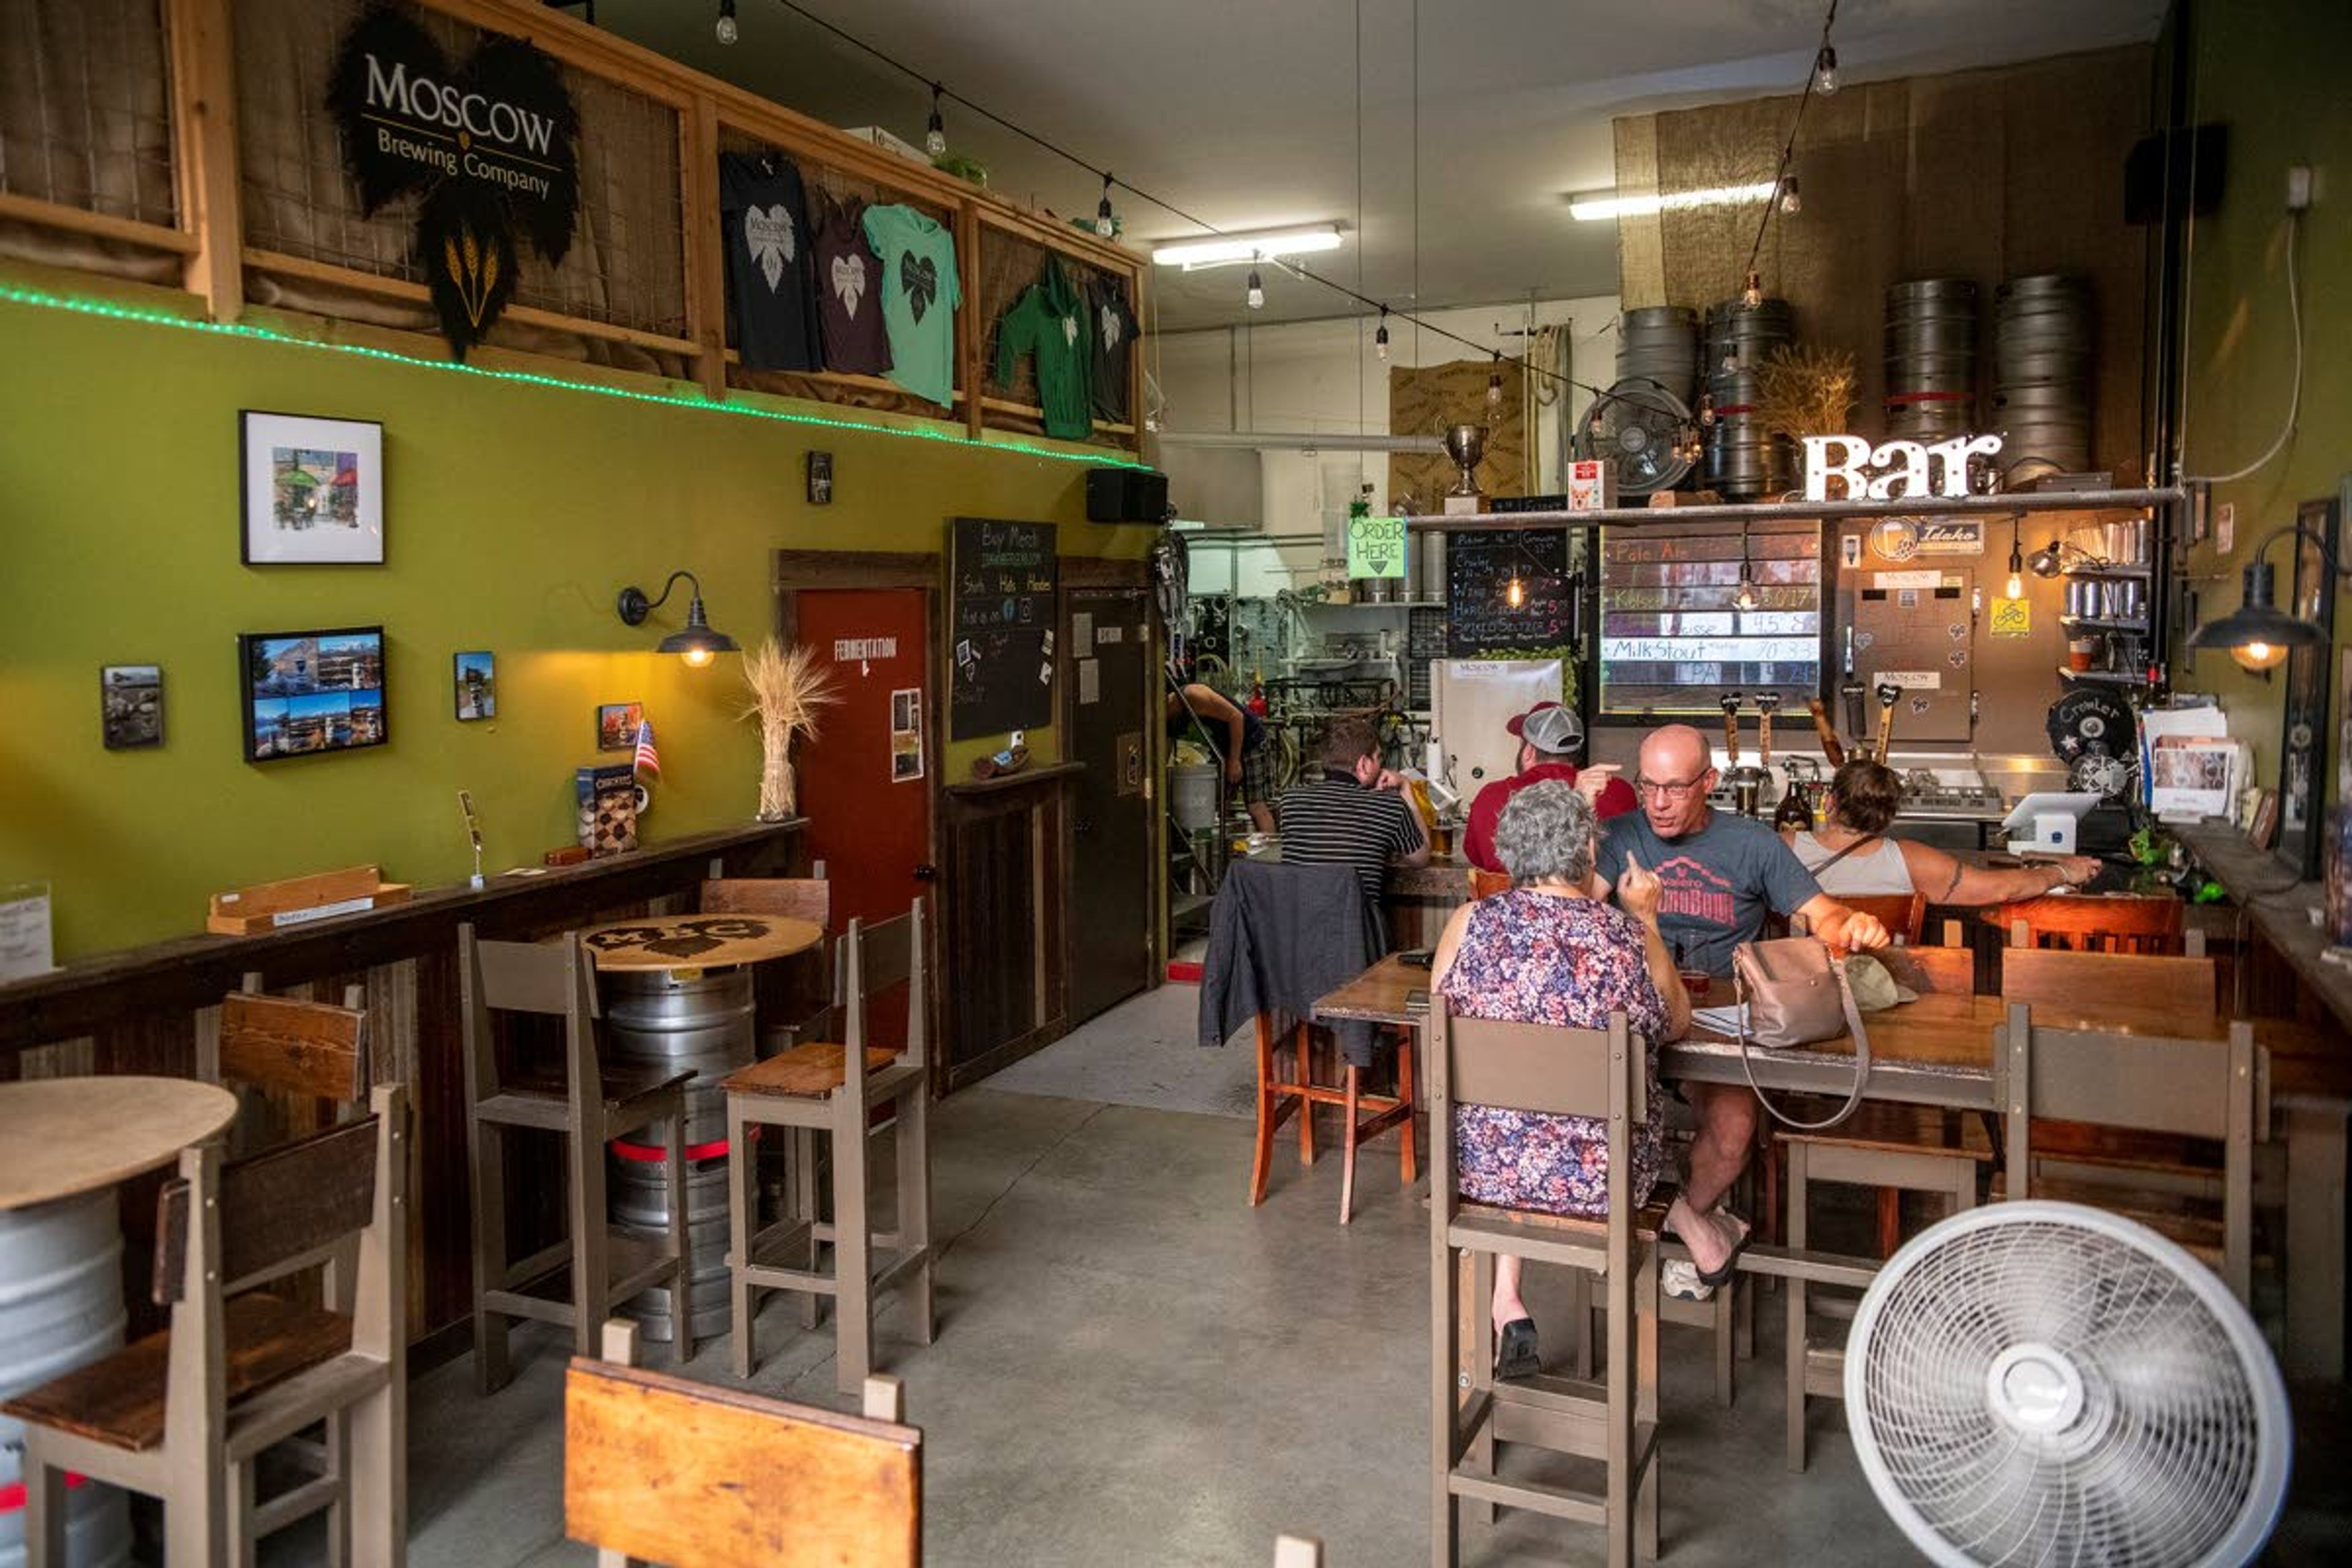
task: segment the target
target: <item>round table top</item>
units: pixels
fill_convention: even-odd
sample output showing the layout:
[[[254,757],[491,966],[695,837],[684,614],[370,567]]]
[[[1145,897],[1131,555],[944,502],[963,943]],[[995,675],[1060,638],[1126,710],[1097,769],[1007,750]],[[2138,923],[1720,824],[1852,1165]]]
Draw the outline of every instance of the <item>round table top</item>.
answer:
[[[99,1075],[0,1083],[0,1211],[68,1197],[106,1186],[173,1161],[181,1151],[217,1133],[233,1121],[238,1106],[235,1095],[217,1086],[185,1079],[115,1075]]]
[[[583,931],[582,937],[599,972],[649,972],[733,966],[792,955],[818,946],[824,932],[815,922],[781,916],[730,913],[649,917],[609,922]]]

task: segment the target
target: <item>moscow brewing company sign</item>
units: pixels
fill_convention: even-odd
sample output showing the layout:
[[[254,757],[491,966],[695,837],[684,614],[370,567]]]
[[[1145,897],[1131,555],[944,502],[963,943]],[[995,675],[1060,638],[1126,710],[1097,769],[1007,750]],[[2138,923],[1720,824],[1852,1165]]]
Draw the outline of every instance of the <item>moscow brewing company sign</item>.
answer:
[[[1805,497],[1808,500],[1890,499],[1937,496],[1961,498],[1969,495],[1968,466],[1971,457],[1998,455],[2004,443],[2000,436],[1962,437],[1931,446],[1903,439],[1875,445],[1862,437],[1834,435],[1804,437]],[[1832,496],[1832,480],[1842,481],[1842,494]]]
[[[342,133],[347,163],[368,216],[400,196],[419,192],[418,250],[444,334],[460,358],[482,338],[512,297],[519,264],[518,236],[552,268],[568,253],[577,213],[577,114],[555,61],[523,39],[487,35],[463,67],[450,63],[433,37],[407,14],[382,5],[365,13],[346,34],[336,60],[328,100]]]

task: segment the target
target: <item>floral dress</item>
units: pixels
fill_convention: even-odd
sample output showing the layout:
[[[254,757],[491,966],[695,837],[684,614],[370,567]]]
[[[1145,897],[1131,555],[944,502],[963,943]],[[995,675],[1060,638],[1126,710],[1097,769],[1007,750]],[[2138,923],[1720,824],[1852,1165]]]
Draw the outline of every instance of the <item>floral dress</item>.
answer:
[[[1580,1028],[1605,1028],[1613,1011],[1626,1012],[1633,1030],[1648,1040],[1648,1121],[1634,1132],[1631,1189],[1635,1204],[1647,1203],[1658,1172],[1664,1096],[1657,1079],[1657,1041],[1666,1024],[1665,1007],[1647,970],[1641,926],[1631,915],[1595,900],[1517,889],[1475,902],[1455,960],[1438,989],[1454,1014],[1469,1017]],[[1591,1118],[1457,1104],[1452,1115],[1459,1194],[1473,1202],[1585,1217],[1606,1215],[1609,1151],[1605,1121]]]

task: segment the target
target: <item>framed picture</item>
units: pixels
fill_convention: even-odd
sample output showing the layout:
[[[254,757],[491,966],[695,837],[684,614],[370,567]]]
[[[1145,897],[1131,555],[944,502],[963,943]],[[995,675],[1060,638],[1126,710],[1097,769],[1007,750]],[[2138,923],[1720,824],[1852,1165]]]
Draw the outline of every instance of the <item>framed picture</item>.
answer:
[[[597,710],[597,750],[601,752],[634,751],[642,718],[642,702],[600,704]]]
[[[241,412],[241,558],[247,565],[322,563],[381,564],[384,562],[383,429],[381,424],[248,410]]]
[[[163,738],[163,694],[160,667],[153,665],[103,666],[101,672],[101,723],[103,742],[106,750],[131,750],[160,746]]]
[[[453,674],[456,718],[462,722],[496,718],[495,656],[488,650],[453,654]]]
[[[377,746],[388,742],[383,630],[381,626],[289,632],[244,634],[238,639],[246,760],[257,762]]]
[[[2326,769],[2328,760],[2331,647],[2326,644],[2294,649],[2288,659],[2279,787],[2278,857],[2298,879],[2315,879],[2320,875]],[[2298,506],[2291,615],[2318,624],[2332,643],[2335,574],[2328,562],[2335,556],[2339,513],[2336,498],[2305,501]]]

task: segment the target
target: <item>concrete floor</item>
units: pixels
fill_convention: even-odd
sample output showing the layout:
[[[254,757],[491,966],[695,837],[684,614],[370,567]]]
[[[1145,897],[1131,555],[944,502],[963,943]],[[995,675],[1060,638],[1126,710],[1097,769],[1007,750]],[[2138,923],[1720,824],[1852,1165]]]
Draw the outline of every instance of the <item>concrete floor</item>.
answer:
[[[1152,1065],[1106,1066],[1103,1052],[1197,1051],[1163,1025],[1192,1004],[1189,988],[1172,987],[1032,1058],[1020,1094],[984,1086],[957,1094],[934,1110],[934,1198],[942,1237],[937,1344],[917,1347],[887,1304],[877,1322],[880,1367],[905,1379],[910,1421],[925,1429],[926,1559],[943,1565],[1265,1564],[1282,1531],[1321,1536],[1334,1568],[1427,1561],[1425,1210],[1400,1187],[1391,1143],[1367,1153],[1351,1227],[1337,1225],[1338,1159],[1304,1171],[1286,1153],[1265,1206],[1245,1206],[1251,1128],[1245,1120],[1037,1093],[1060,1073],[1149,1085]],[[1836,1407],[1815,1401],[1811,1471],[1784,1473],[1777,1296],[1759,1313],[1758,1360],[1741,1363],[1739,1400],[1727,1414],[1715,1405],[1703,1335],[1665,1331],[1664,1549],[1677,1566],[1803,1562],[1811,1568],[1918,1562],[1863,1483]],[[593,1562],[562,1533],[561,1346],[543,1331],[519,1330],[516,1384],[481,1401],[464,1359],[418,1379],[410,1405],[413,1547],[415,1568],[499,1568]],[[837,1407],[829,1330],[801,1333],[791,1298],[772,1297],[760,1321],[760,1391]],[[2296,1468],[2322,1508],[2291,1512],[2274,1562],[2343,1562],[2352,1547],[2340,1493],[2341,1454],[2305,1448]],[[1596,1532],[1521,1512],[1464,1532],[1466,1563],[1597,1563]],[[1197,1060],[1169,1064],[1180,1098],[1223,1098],[1204,1081],[1231,1070]],[[725,1341],[706,1344],[687,1370],[694,1377],[729,1383]],[[1559,1349],[1538,1269],[1529,1279],[1549,1350]],[[299,1533],[265,1560],[315,1561]]]

